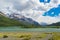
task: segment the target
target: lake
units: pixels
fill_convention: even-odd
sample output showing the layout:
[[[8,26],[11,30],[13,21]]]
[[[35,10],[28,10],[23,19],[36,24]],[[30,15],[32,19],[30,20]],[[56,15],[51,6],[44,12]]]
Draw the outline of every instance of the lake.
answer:
[[[0,27],[0,32],[14,32],[19,31],[23,31],[26,32],[24,31],[29,32],[60,32],[60,28],[26,28],[14,27]]]

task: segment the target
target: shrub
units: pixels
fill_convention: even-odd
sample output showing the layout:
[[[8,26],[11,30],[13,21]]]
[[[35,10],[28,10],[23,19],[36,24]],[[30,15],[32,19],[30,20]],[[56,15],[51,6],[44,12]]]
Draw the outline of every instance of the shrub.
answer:
[[[8,36],[7,35],[3,35],[3,38],[8,38]]]

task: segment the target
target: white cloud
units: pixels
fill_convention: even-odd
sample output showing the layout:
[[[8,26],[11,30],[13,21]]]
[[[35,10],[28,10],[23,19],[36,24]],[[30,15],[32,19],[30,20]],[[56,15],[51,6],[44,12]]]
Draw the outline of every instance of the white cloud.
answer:
[[[42,16],[44,13],[45,12],[49,10],[50,8],[57,7],[58,4],[60,4],[60,1],[58,0],[51,0],[51,2],[49,3],[44,4],[39,2],[39,0],[0,0],[0,10],[6,13],[10,13],[14,12],[19,13],[26,16],[27,17],[29,17],[39,22],[39,23],[44,22],[49,24],[59,22],[60,21],[60,17],[52,17],[46,16]]]
[[[44,22],[45,23],[50,24],[58,22],[60,22],[60,17],[58,18],[59,17],[55,17],[43,16],[39,16],[41,17],[37,18],[36,22],[37,21],[40,23]]]
[[[40,11],[40,16],[39,16],[34,20],[38,21],[39,23],[43,22],[49,24],[53,23],[60,22],[60,16],[59,18],[57,17],[52,17],[46,16],[42,16],[44,13],[45,12],[51,9],[52,8],[57,7],[60,3],[60,1],[58,0],[51,0],[50,3],[48,3],[44,4],[39,2],[39,0],[35,0],[35,6],[34,4],[35,8],[36,15],[39,15],[38,11]],[[38,20],[36,20],[36,19],[37,19]]]

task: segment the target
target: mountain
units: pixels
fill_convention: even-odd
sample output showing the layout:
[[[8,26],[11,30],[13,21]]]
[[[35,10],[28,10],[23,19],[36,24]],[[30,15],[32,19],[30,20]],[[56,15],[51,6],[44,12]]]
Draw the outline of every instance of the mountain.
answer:
[[[14,14],[9,15],[9,18],[15,19],[21,21],[26,22],[31,24],[38,25],[36,26],[41,25],[39,23],[30,18],[28,18],[23,15],[16,13],[12,13]]]
[[[19,26],[23,28],[33,28],[33,27],[38,27],[38,25],[37,25],[38,23],[32,20],[32,19],[26,18],[24,16],[21,16],[21,17],[17,18],[17,16],[15,15],[12,17],[9,18],[9,17],[7,17],[6,15],[4,15],[4,13],[0,12],[0,26],[6,26],[7,27],[7,26]],[[31,21],[31,23],[28,22]],[[32,21],[34,22],[33,24]],[[37,24],[35,25],[35,24]],[[11,15],[10,15],[11,16]],[[29,20],[29,21],[28,21]],[[31,20],[32,20],[32,21]],[[36,25],[37,25],[37,26]],[[39,26],[40,26],[40,25]]]

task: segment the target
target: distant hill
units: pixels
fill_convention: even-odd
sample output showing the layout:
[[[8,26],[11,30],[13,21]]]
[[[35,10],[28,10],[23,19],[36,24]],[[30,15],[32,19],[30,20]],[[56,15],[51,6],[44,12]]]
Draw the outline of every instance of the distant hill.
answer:
[[[60,22],[56,22],[58,23],[54,23],[52,24],[46,26],[48,27],[59,28],[60,28]]]
[[[58,22],[56,23],[51,24],[48,26],[60,26],[60,22]]]

